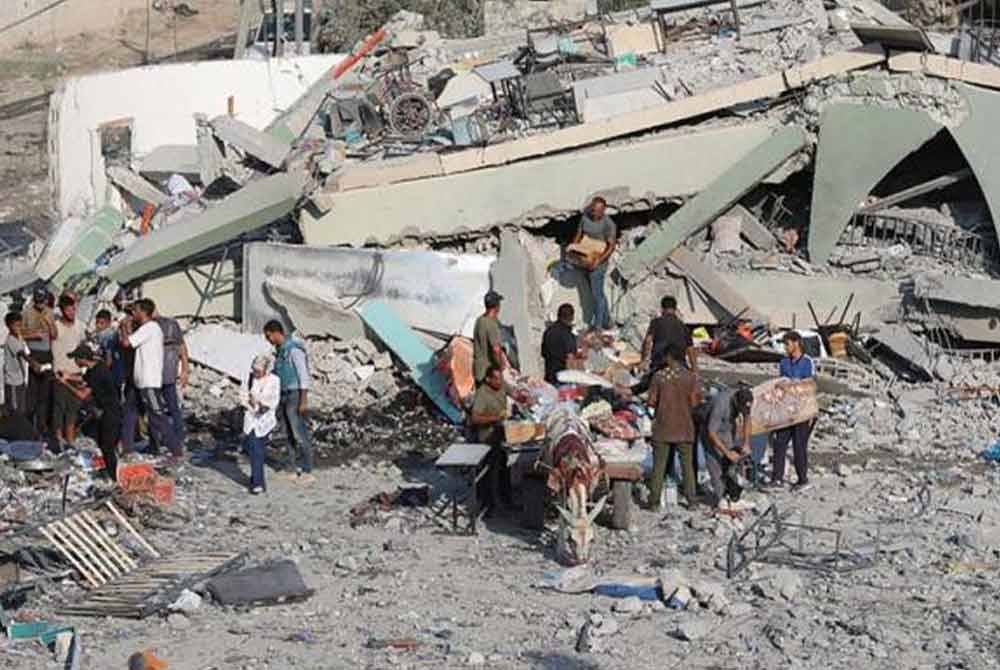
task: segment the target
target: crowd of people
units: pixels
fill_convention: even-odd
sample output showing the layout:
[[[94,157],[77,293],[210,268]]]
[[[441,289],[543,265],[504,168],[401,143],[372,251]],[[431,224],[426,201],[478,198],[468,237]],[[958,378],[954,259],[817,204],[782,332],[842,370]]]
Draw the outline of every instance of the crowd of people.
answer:
[[[751,388],[741,385],[704,397],[698,364],[699,350],[694,344],[691,331],[678,314],[676,298],[666,295],[661,302],[661,314],[650,321],[642,345],[640,369],[645,372],[636,385],[616,392],[631,399],[644,398],[652,418],[653,468],[649,479],[650,507],[658,511],[663,503],[664,482],[669,474],[679,485],[683,503],[691,508],[701,501],[713,506],[739,495],[732,489],[740,487],[737,473],[752,463],[755,471],[763,460],[767,444],[752,448],[751,420],[754,398]],[[470,438],[495,447],[490,458],[490,478],[486,497],[501,508],[506,500],[502,486],[507,458],[501,448],[501,423],[510,416],[507,399],[510,393],[502,373],[510,364],[502,346],[499,315],[503,298],[493,290],[484,297],[485,311],[475,323],[473,341],[473,366],[475,390],[469,415]],[[607,203],[600,197],[594,199],[582,216],[571,244],[589,238],[590,248],[604,249],[593,257],[576,261],[589,281],[593,307],[587,330],[605,334],[611,324],[604,284],[609,260],[617,246],[618,227],[607,213]],[[565,304],[558,307],[556,321],[546,327],[541,347],[546,382],[557,387],[560,371],[581,367],[585,356],[574,330],[576,314],[573,305]],[[758,482],[772,489],[784,487],[787,449],[791,443],[796,480],[791,489],[798,492],[808,486],[808,443],[813,424],[809,420],[774,432],[766,440],[772,446],[771,473],[758,478]],[[804,352],[802,335],[793,329],[783,336],[785,354],[778,365],[778,376],[793,380],[813,379],[816,370],[811,358]],[[707,470],[708,488],[702,492],[696,473],[700,463]]]
[[[4,319],[7,330],[2,363],[4,391],[3,415],[0,419],[0,439],[11,441],[43,441],[54,454],[75,448],[82,428],[95,440],[105,464],[101,475],[115,480],[119,460],[136,452],[142,423],[148,438],[144,453],[156,456],[166,449],[166,467],[177,465],[184,455],[186,431],[182,397],[189,380],[190,362],[182,329],[177,320],[158,313],[154,301],[145,298],[129,302],[121,292],[108,309],[97,310],[90,329],[77,318],[78,296],[68,291],[58,297],[39,287],[23,310],[9,312]],[[288,434],[289,450],[284,475],[302,482],[311,482],[313,461],[310,435],[306,420],[311,379],[307,354],[301,342],[286,334],[283,325],[273,320],[265,326],[263,336],[274,348],[274,353],[256,358],[244,398],[244,447],[251,461],[250,492],[259,494],[265,490],[264,465],[267,444],[280,419]]]

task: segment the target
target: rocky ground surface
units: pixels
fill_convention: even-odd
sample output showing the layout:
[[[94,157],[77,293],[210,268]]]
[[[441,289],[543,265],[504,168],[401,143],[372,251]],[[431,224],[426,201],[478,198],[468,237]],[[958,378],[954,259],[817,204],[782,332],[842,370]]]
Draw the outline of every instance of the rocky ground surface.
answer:
[[[813,443],[813,487],[805,492],[747,493],[758,509],[738,519],[712,516],[707,509],[672,508],[665,516],[642,511],[630,532],[599,528],[593,574],[683,580],[696,592],[687,610],[667,609],[663,603],[552,591],[542,586],[547,573],[561,569],[554,559],[550,534],[524,531],[510,517],[489,520],[476,538],[447,535],[424,507],[380,512],[367,523],[351,527],[351,508],[404,483],[429,483],[436,495],[452,485],[431,467],[434,456],[454,437],[405,391],[394,405],[316,417],[339,437],[323,442],[317,481],[307,485],[270,476],[268,494],[256,497],[246,494],[247,466],[215,417],[195,407],[189,446],[195,457],[178,471],[178,504],[193,520],[179,531],[142,530],[145,535],[171,556],[198,551],[246,550],[255,564],[273,558],[294,558],[315,595],[303,603],[238,611],[205,603],[195,610],[141,621],[70,618],[82,635],[85,668],[123,668],[131,653],[151,647],[176,670],[283,668],[489,667],[498,668],[658,668],[675,665],[694,668],[1000,668],[1000,631],[994,617],[1000,561],[1000,471],[974,456],[984,446],[973,429],[953,428],[948,443],[932,435],[902,435],[884,403],[844,398],[828,399]],[[845,572],[817,569],[833,547],[829,537],[802,534],[806,566],[753,563],[732,580],[725,577],[726,542],[773,503],[788,521],[840,529],[845,547],[878,562]],[[49,652],[35,643],[15,643],[0,642],[0,668],[30,670],[56,667]],[[78,586],[65,583],[52,585],[25,605],[25,610],[52,617],[57,604],[80,597]],[[787,544],[798,548],[799,534],[790,532]]]

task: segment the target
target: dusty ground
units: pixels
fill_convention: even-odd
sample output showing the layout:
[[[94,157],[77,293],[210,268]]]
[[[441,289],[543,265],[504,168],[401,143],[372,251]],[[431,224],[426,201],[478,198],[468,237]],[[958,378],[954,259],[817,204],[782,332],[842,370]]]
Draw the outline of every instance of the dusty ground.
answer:
[[[53,223],[49,220],[51,198],[47,174],[46,130],[49,96],[63,77],[136,66],[146,61],[146,12],[132,12],[123,26],[112,34],[87,33],[57,45],[23,43],[0,49],[0,223],[22,221],[43,238]],[[231,40],[238,22],[233,3],[219,0],[189,0],[188,4],[200,12],[189,19],[155,11],[150,14],[149,62],[218,58],[232,53]]]
[[[312,486],[270,478],[268,495],[253,498],[244,492],[246,465],[225,457],[203,467],[184,465],[179,478],[179,505],[193,513],[195,521],[181,532],[144,531],[160,548],[173,555],[200,549],[248,551],[255,562],[278,557],[294,558],[316,595],[304,603],[239,612],[205,604],[191,615],[144,621],[75,619],[85,649],[83,668],[117,669],[136,650],[152,647],[176,670],[252,668],[417,668],[464,667],[480,653],[490,668],[1000,668],[1000,631],[995,619],[1000,533],[997,472],[889,457],[882,452],[853,453],[847,460],[835,446],[818,445],[813,489],[800,494],[750,495],[762,508],[774,502],[795,521],[838,527],[851,547],[871,549],[877,535],[880,549],[878,565],[846,574],[755,564],[729,582],[722,568],[733,522],[713,518],[704,510],[676,510],[664,517],[643,511],[633,532],[599,529],[596,573],[653,577],[665,569],[678,569],[689,579],[717,583],[729,604],[718,614],[693,603],[683,612],[648,603],[631,612],[624,601],[596,595],[566,595],[538,587],[546,572],[556,570],[549,535],[522,531],[512,519],[491,520],[477,538],[450,536],[429,520],[424,510],[396,511],[383,515],[375,526],[349,527],[350,509],[380,491],[391,491],[403,481],[432,483],[438,491],[447,485],[422,458],[361,462],[323,469]],[[31,670],[56,667],[39,644],[0,647],[0,668]],[[589,654],[574,651],[583,623],[602,618],[618,631],[597,639],[597,649]],[[66,584],[31,602],[26,609],[50,616],[56,603],[79,592]],[[417,649],[397,652],[380,648],[381,641],[416,639]],[[676,639],[677,627],[701,626],[704,637],[692,642]],[[916,496],[926,482],[932,495],[925,510]],[[400,439],[400,451],[419,447]]]

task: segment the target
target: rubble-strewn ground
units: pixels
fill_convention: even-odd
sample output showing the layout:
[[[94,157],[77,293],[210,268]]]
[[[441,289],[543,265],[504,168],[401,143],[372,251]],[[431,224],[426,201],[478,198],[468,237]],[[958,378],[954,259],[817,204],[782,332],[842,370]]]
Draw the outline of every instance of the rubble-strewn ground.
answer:
[[[430,483],[437,494],[451,485],[430,467],[435,454],[450,438],[447,432],[421,433],[419,426],[442,425],[423,415],[423,403],[405,394],[382,409],[316,415],[317,424],[335,426],[336,442],[323,437],[317,482],[306,485],[270,477],[268,494],[256,498],[245,493],[247,464],[227,448],[234,446],[214,411],[194,397],[189,446],[197,457],[178,472],[178,505],[194,519],[177,533],[145,529],[144,534],[172,556],[202,550],[248,550],[254,562],[286,557],[295,558],[315,596],[300,604],[232,612],[206,603],[193,613],[143,621],[70,619],[82,636],[85,668],[120,668],[134,651],[152,647],[176,669],[253,668],[463,667],[482,660],[492,668],[657,668],[677,664],[694,668],[1000,668],[1000,631],[994,618],[1000,550],[1000,514],[995,510],[1000,474],[975,456],[982,445],[973,420],[939,433],[906,429],[887,402],[854,398],[827,399],[812,447],[813,488],[801,493],[747,494],[761,511],[773,503],[794,522],[842,529],[845,545],[867,557],[879,546],[877,565],[842,574],[756,563],[732,580],[725,579],[725,546],[732,533],[755,519],[713,518],[705,507],[692,511],[674,507],[663,517],[642,511],[632,531],[599,530],[596,574],[654,578],[670,569],[718,594],[705,608],[694,602],[684,611],[596,595],[568,595],[540,588],[546,572],[556,570],[549,535],[522,530],[512,518],[489,520],[477,538],[446,535],[423,508],[378,513],[370,524],[351,528],[351,509],[381,491],[394,491],[401,483]],[[50,654],[37,644],[0,645],[0,668],[53,668]],[[68,583],[49,587],[21,610],[51,616],[57,602],[76,597],[79,588]],[[388,427],[402,407],[411,413],[402,432]],[[385,641],[416,640],[415,650],[386,650]],[[576,652],[580,631],[589,622],[589,653]],[[805,551],[830,551],[813,536],[803,537]]]

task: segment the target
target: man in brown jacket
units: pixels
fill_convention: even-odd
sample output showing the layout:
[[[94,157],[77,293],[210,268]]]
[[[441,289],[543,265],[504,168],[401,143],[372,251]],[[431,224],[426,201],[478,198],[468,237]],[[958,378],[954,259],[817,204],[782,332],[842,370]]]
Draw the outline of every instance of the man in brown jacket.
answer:
[[[652,438],[654,457],[654,464],[650,484],[650,508],[656,512],[660,509],[664,479],[668,463],[673,463],[676,453],[680,452],[684,496],[689,507],[695,505],[696,489],[694,462],[694,444],[696,436],[692,410],[701,400],[696,377],[681,364],[686,352],[675,346],[670,346],[665,353],[663,366],[653,376],[647,403],[655,411]]]

